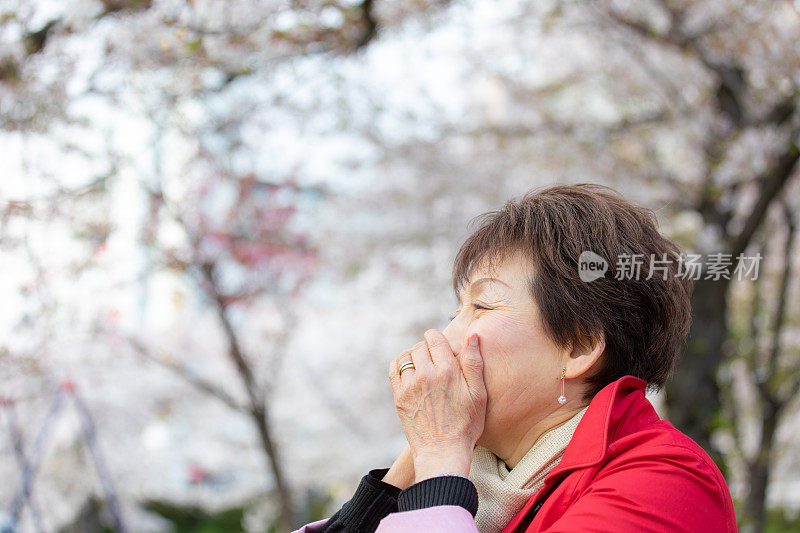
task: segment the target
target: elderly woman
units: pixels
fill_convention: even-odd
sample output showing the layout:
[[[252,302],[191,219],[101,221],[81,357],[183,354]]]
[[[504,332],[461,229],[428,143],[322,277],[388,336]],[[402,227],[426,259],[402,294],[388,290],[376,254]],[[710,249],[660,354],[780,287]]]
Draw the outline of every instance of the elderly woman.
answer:
[[[453,264],[453,285],[460,305],[444,331],[426,330],[423,340],[390,361],[389,374],[395,402],[408,444],[391,468],[371,470],[362,480],[353,497],[333,517],[304,526],[300,532],[473,532],[660,531],[735,532],[736,524],[730,493],[718,468],[699,445],[658,416],[645,394],[647,386],[656,391],[666,383],[686,336],[691,318],[691,280],[681,274],[678,246],[658,233],[652,211],[630,203],[612,189],[591,183],[533,190],[499,210],[484,214],[479,228],[462,245]]]

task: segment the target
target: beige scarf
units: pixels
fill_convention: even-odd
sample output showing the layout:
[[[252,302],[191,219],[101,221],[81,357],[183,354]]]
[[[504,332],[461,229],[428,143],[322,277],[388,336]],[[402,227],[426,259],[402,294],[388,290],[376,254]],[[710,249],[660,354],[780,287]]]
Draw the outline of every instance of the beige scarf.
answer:
[[[548,474],[559,462],[577,426],[588,407],[587,405],[566,422],[541,435],[531,448],[514,468],[509,471],[506,464],[489,450],[479,445],[475,447],[469,475],[478,490],[479,502],[475,520],[479,533],[499,533],[512,519],[532,496],[541,489]]]

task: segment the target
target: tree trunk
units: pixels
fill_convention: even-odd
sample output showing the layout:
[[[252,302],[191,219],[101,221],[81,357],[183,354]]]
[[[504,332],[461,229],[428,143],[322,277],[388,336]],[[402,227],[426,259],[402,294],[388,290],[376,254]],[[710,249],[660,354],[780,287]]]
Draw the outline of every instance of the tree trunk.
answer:
[[[229,345],[229,354],[235,365],[245,387],[250,406],[249,410],[257,428],[262,446],[266,454],[271,472],[275,483],[279,504],[279,520],[282,530],[291,531],[301,524],[296,523],[290,489],[285,479],[277,448],[272,437],[271,427],[269,423],[265,400],[242,348],[235,330],[228,317],[227,309],[217,285],[213,265],[207,263],[201,267],[212,297],[215,302],[215,306]]]
[[[773,440],[779,417],[779,410],[773,401],[765,399],[763,403],[762,420],[762,425],[758,452],[754,459],[748,466],[750,480],[750,489],[746,499],[746,515],[749,522],[753,524],[756,532],[765,532],[767,515],[766,502],[766,491],[769,480],[769,472],[772,459]]]
[[[294,514],[293,504],[290,494],[290,490],[284,479],[282,468],[278,458],[278,454],[272,438],[266,409],[255,410],[252,414],[258,429],[260,439],[264,450],[269,461],[270,468],[274,478],[279,504],[279,518],[281,527],[283,531],[292,531],[302,525]]]
[[[712,446],[710,438],[720,407],[719,389],[716,379],[716,371],[723,357],[722,346],[727,334],[727,316],[726,297],[729,281],[724,279],[714,280],[697,279],[695,283],[692,298],[693,317],[686,348],[677,361],[673,377],[665,387],[665,400],[667,404],[670,422],[705,449],[725,475],[724,461],[720,452]]]

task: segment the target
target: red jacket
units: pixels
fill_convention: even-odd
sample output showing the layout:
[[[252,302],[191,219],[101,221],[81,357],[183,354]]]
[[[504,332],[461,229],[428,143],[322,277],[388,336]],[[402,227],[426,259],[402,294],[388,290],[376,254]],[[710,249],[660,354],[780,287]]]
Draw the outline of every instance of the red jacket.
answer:
[[[731,497],[723,476],[706,452],[697,444],[666,421],[660,419],[644,393],[646,381],[627,375],[607,385],[592,400],[558,464],[546,477],[543,488],[534,495],[504,529],[501,533],[566,532],[678,532],[731,533],[737,529]],[[459,506],[447,505],[389,514],[381,521],[376,533],[412,532],[475,533],[477,529],[469,511]],[[309,533],[326,521],[319,521],[300,530]]]
[[[727,485],[720,471],[704,450],[670,423],[660,419],[644,393],[646,382],[628,374],[604,387],[592,400],[557,466],[546,477],[544,486],[504,528],[503,532],[612,531],[693,531],[707,533],[737,531],[734,509]],[[529,526],[518,529],[529,511],[545,496],[544,502]],[[554,486],[551,494],[545,494]]]

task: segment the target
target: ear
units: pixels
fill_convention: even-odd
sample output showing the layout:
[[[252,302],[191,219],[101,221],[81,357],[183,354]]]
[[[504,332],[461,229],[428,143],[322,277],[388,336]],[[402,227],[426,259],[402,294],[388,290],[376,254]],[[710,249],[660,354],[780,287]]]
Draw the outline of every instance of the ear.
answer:
[[[569,379],[578,377],[584,374],[593,368],[598,368],[600,365],[599,361],[605,349],[605,336],[602,330],[597,334],[580,344],[575,346],[571,349],[570,356],[566,364],[566,369],[565,378]]]

